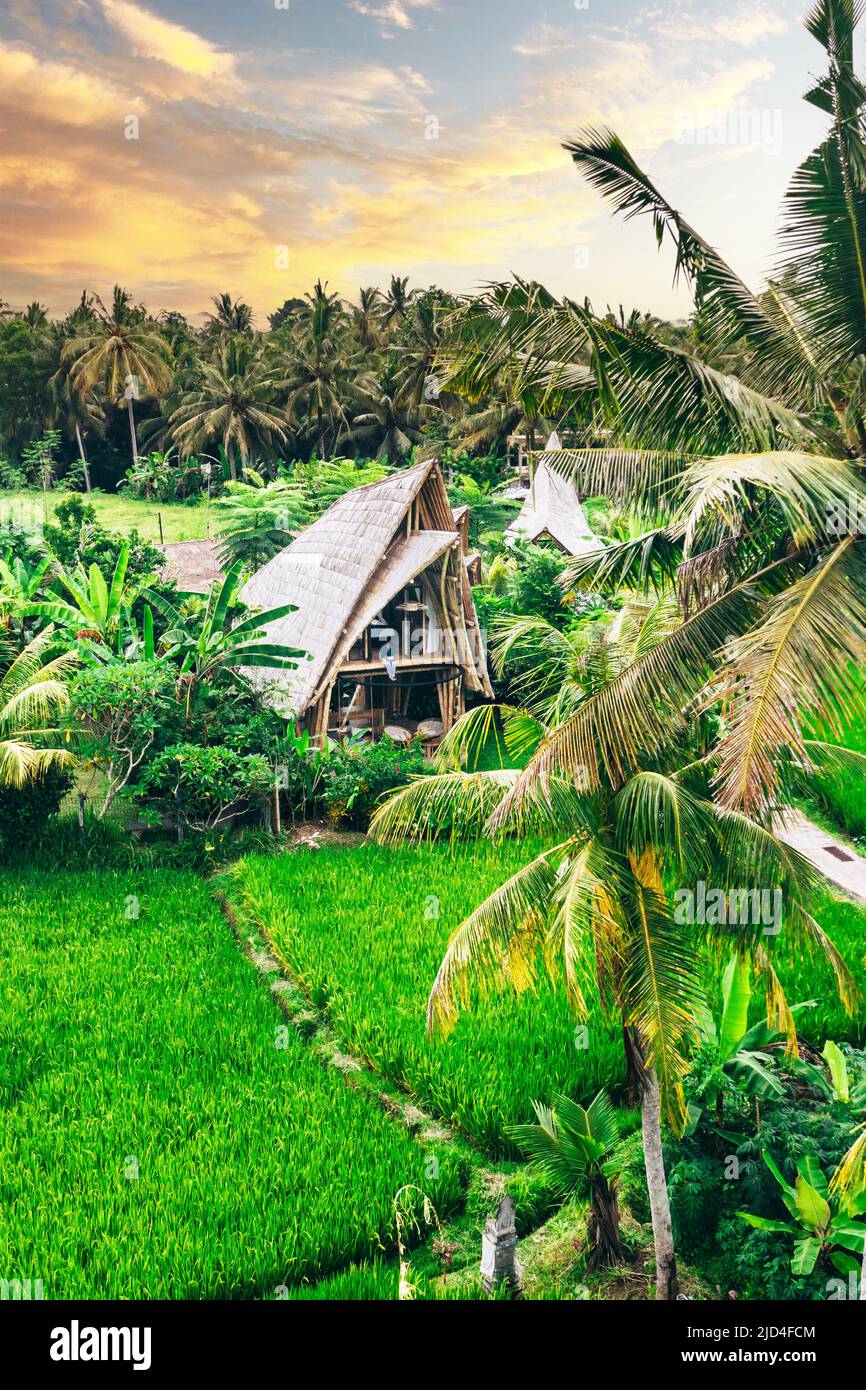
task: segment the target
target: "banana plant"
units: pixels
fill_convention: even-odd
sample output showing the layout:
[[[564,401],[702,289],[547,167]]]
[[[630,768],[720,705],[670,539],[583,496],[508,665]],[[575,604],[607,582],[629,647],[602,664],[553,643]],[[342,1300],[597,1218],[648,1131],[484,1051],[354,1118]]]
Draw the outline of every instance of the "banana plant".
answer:
[[[833,1190],[818,1161],[812,1154],[797,1160],[797,1178],[792,1187],[769,1153],[764,1151],[763,1160],[781,1188],[781,1200],[794,1220],[790,1223],[740,1211],[737,1215],[753,1228],[794,1235],[791,1269],[795,1275],[806,1276],[811,1274],[820,1260],[829,1263],[843,1275],[859,1270],[864,1254],[865,1225],[855,1218],[866,1214],[866,1191],[852,1192]]]
[[[776,1072],[776,1057],[766,1050],[771,1044],[777,1044],[783,1035],[780,1030],[762,1021],[749,1028],[748,1017],[752,994],[752,964],[750,954],[742,956],[735,953],[731,957],[722,977],[722,1010],[718,1025],[708,1008],[702,1011],[698,1020],[700,1033],[705,1043],[714,1053],[711,1072],[701,1091],[701,1098],[714,1105],[716,1126],[721,1126],[724,1119],[724,1092],[727,1080],[742,1092],[760,1099],[771,1099],[784,1094],[784,1084]],[[693,1102],[689,1104],[689,1121],[687,1133],[693,1133],[704,1114],[704,1109]],[[816,1001],[804,1001],[791,1007],[791,1014],[814,1006]]]
[[[50,555],[43,557],[34,564],[30,564],[23,558],[14,556],[8,551],[0,560],[0,609],[10,609],[14,613],[35,601],[46,580],[46,576],[55,564],[54,558]]]
[[[60,570],[57,581],[68,597],[53,595],[46,599],[27,604],[23,611],[25,616],[40,617],[80,640],[103,646],[114,645],[120,631],[129,627],[131,610],[145,584],[128,585],[126,580],[130,545],[124,544],[121,549],[110,582],[94,562],[86,572],[80,565],[74,571]]]
[[[254,668],[294,670],[305,652],[266,640],[266,628],[297,609],[293,604],[282,605],[234,622],[233,617],[242,570],[239,565],[232,568],[221,582],[213,585],[202,616],[188,615],[155,591],[148,591],[148,600],[171,623],[161,640],[160,650],[180,667],[179,685],[185,692],[186,716],[189,721],[195,696],[202,685],[221,681],[240,689],[249,689],[249,681],[243,670]]]

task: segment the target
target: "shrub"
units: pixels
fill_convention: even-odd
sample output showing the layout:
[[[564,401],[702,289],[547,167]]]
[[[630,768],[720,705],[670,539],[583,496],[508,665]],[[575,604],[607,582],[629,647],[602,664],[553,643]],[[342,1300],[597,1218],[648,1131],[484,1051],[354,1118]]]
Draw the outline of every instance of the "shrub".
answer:
[[[72,492],[56,505],[53,521],[45,524],[44,531],[45,542],[63,566],[71,569],[80,564],[87,568],[94,563],[106,574],[112,574],[123,544],[130,546],[126,577],[130,584],[141,582],[159,570],[164,563],[164,556],[157,547],[142,539],[135,528],[122,535],[107,530],[99,524],[95,507],[76,492]]]
[[[26,487],[27,481],[24,471],[4,458],[0,458],[0,489],[16,491]]]
[[[174,670],[167,662],[139,661],[84,669],[74,680],[70,688],[73,724],[80,730],[82,748],[105,772],[108,784],[103,814],[117,794],[137,773],[158,735],[161,725],[168,722],[177,708],[174,696]]]
[[[186,743],[169,747],[154,758],[140,778],[138,799],[169,813],[179,812],[185,825],[201,830],[215,829],[236,817],[246,815],[256,803],[264,804],[274,785],[273,768],[261,754],[241,754],[228,747],[207,747]]]
[[[331,756],[321,797],[333,821],[349,819],[355,826],[366,826],[380,797],[406,783],[411,776],[420,774],[425,767],[420,746],[401,747],[385,737],[379,743],[347,744],[335,749]]]
[[[21,788],[0,785],[0,849],[29,848],[40,836],[48,820],[57,814],[63,797],[71,785],[73,775],[65,768],[49,768],[41,777]]]

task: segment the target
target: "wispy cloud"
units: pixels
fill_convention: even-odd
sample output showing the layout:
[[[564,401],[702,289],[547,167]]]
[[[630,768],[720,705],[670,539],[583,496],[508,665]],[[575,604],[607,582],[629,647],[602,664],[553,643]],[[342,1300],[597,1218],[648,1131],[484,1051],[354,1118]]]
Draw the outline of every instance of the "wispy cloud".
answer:
[[[575,35],[559,27],[544,22],[535,26],[521,39],[513,45],[513,51],[523,56],[534,58],[544,57],[574,48],[576,41]]]
[[[205,78],[224,78],[233,74],[236,60],[232,54],[221,51],[211,42],[179,24],[167,21],[143,7],[128,0],[100,0],[106,17],[130,42],[135,52],[157,60],[184,73]]]
[[[374,19],[378,24],[383,37],[391,38],[395,29],[408,30],[414,28],[413,10],[422,9],[439,9],[439,0],[382,0],[378,3],[369,3],[369,0],[349,0],[351,8],[360,14]]]
[[[743,0],[732,12],[716,16],[714,23],[714,29],[716,33],[734,43],[748,48],[752,47],[768,38],[775,37],[787,32],[790,26],[788,19],[764,4],[747,3]]]

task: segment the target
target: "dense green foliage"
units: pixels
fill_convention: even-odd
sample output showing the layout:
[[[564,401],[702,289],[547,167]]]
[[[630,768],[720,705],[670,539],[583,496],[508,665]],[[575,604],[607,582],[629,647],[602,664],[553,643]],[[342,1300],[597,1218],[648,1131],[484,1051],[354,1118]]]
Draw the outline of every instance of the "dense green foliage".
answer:
[[[22,787],[0,786],[0,849],[5,853],[31,850],[51,817],[55,815],[73,778],[69,769],[56,767],[47,770],[36,780]]]
[[[402,747],[383,737],[378,743],[343,744],[332,749],[324,771],[321,798],[333,820],[347,820],[356,825],[365,827],[380,797],[405,783],[410,777],[419,775],[423,769],[423,757],[419,746]]]

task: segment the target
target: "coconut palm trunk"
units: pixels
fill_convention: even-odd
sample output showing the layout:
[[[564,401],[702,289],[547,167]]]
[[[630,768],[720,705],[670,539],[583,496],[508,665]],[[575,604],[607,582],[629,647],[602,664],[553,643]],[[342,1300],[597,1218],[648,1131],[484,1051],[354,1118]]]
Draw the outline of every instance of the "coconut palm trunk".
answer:
[[[132,449],[133,465],[137,466],[139,457],[138,453],[136,432],[132,397],[130,395],[127,399],[129,424]]]
[[[86,456],[80,426],[76,421],[75,430],[79,451],[79,456],[83,467],[86,491],[89,495],[92,489],[88,462]]]
[[[658,1076],[652,1067],[647,1066],[644,1072],[641,1095],[642,1138],[656,1260],[656,1300],[667,1301],[676,1299],[678,1292],[677,1270],[662,1142],[660,1090]]]

